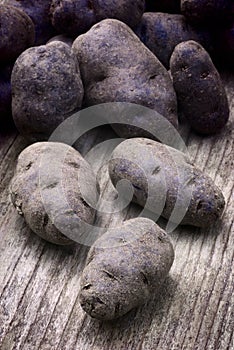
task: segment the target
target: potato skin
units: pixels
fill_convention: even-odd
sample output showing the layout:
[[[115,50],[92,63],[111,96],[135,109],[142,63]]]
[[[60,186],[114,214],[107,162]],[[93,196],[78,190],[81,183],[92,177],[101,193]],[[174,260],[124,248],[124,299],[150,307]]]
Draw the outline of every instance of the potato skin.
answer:
[[[195,24],[204,24],[213,26],[218,24],[216,23],[223,21],[229,17],[229,14],[232,7],[232,0],[181,0],[181,13],[191,22]]]
[[[56,127],[74,112],[78,110],[81,106],[83,98],[83,85],[81,79],[78,65],[71,52],[70,48],[67,44],[57,41],[48,44],[44,46],[34,47],[27,50],[18,58],[14,66],[11,79],[12,85],[12,110],[14,122],[20,133],[31,141],[42,141],[47,140]]]
[[[0,5],[0,63],[4,63],[15,60],[23,51],[34,44],[35,36],[35,30],[34,25],[32,21],[28,15],[22,11],[12,6],[4,5]]]
[[[116,147],[109,162],[109,173],[114,186],[121,179],[129,180],[133,184],[134,192],[133,201],[144,207],[148,196],[150,199],[150,205],[149,210],[154,211],[158,204],[162,204],[162,212],[161,214],[164,218],[169,219],[174,208],[177,198],[182,206],[186,198],[191,198],[187,211],[181,223],[201,227],[211,226],[222,214],[225,205],[225,201],[222,193],[218,187],[213,183],[212,179],[193,165],[185,154],[175,149],[155,141],[142,138],[136,138],[124,141]],[[163,181],[166,181],[165,186],[165,204],[163,197],[164,185]],[[183,193],[178,189],[183,185]],[[147,193],[149,187],[151,192]]]
[[[170,269],[174,259],[174,250],[169,238],[163,230],[151,220],[144,218],[136,218],[124,222],[121,226],[109,229],[102,237],[97,240],[91,248],[87,260],[87,264],[81,277],[79,299],[82,308],[92,317],[102,320],[109,320],[117,318],[125,314],[133,308],[137,307],[145,302],[151,297],[156,294],[164,281]]]
[[[80,189],[78,169],[82,166],[85,170],[87,185],[91,192],[94,187],[96,182],[95,177],[89,165],[78,152],[68,145],[56,142],[38,142],[28,147],[19,155],[15,173],[10,186],[11,199],[19,214],[23,215],[24,218],[29,227],[38,235],[49,242],[61,245],[66,245],[74,242],[65,236],[54,224],[51,219],[46,210],[43,198],[48,194],[53,206],[53,210],[58,216],[64,220],[64,225],[72,219],[73,215],[77,215],[82,221],[92,224],[95,217],[95,211],[84,199]],[[67,152],[62,166],[62,176],[58,177],[58,170],[56,161],[61,153]],[[61,186],[68,205],[62,207],[56,192],[60,190]],[[48,180],[45,187],[42,183],[41,170],[42,166],[46,167],[45,171],[48,171]],[[50,161],[50,165],[45,163],[45,156]],[[77,235],[79,232],[79,227],[77,227]],[[54,173],[51,172],[54,168]]]
[[[49,15],[49,11],[51,2],[51,0],[4,0],[4,3],[15,7],[19,9],[24,11],[32,20],[35,26],[35,45],[41,45],[45,44],[48,40],[56,34],[56,32],[51,23]]]
[[[136,29],[135,32],[141,40],[155,55],[168,70],[169,68],[169,63],[171,55],[176,45],[184,41],[190,40],[194,40],[199,42],[207,48],[211,49],[211,40],[208,31],[193,28],[186,20],[186,19],[183,15],[179,14],[157,13],[149,12],[144,14],[139,25]]]
[[[52,0],[50,11],[53,25],[58,31],[75,37],[80,34],[84,33],[92,27],[96,23],[107,18],[114,18],[119,20],[134,28],[139,22],[144,11],[145,4],[145,0],[83,0],[79,1],[73,0]]]
[[[89,106],[107,102],[129,102],[145,106],[157,111],[170,121],[175,126],[177,126],[177,104],[176,97],[171,79],[167,71],[154,55],[148,50],[127,25],[117,20],[111,19],[106,19],[93,26],[87,33],[80,36],[73,42],[73,51],[77,58],[80,64],[80,69],[85,91],[84,104]]]
[[[227,122],[229,117],[229,109],[227,97],[220,76],[213,63],[209,55],[201,45],[193,41],[186,41],[176,46],[170,60],[170,66],[174,87],[177,94],[178,101],[181,109],[193,129],[199,133],[204,134],[213,134],[219,132]]]

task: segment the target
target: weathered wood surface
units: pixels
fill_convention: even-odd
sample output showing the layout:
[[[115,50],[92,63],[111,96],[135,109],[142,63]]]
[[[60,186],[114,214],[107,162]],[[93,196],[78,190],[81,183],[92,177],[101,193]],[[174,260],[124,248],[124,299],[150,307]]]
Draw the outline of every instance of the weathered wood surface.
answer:
[[[8,185],[13,173],[16,157],[26,145],[25,141],[14,131],[0,135],[0,251],[0,350],[22,349],[27,350],[42,349],[81,350],[96,349],[152,350],[193,349],[230,350],[234,348],[234,287],[233,252],[234,240],[233,217],[233,168],[234,76],[224,74],[223,78],[225,82],[232,111],[230,121],[221,134],[210,137],[200,137],[183,128],[182,133],[187,144],[190,155],[197,165],[213,178],[222,189],[227,203],[223,219],[208,230],[201,230],[190,227],[179,228],[171,234],[175,249],[175,261],[169,276],[160,294],[143,307],[112,323],[103,323],[92,319],[83,312],[77,300],[80,275],[84,265],[87,248],[78,245],[64,248],[47,243],[32,233],[18,215],[10,203],[8,192]],[[106,226],[113,226],[127,218],[135,216],[139,209],[134,205],[122,213],[99,216],[96,221]],[[113,199],[113,192],[109,182],[105,168],[101,168],[98,176],[101,182],[102,194],[108,199]],[[94,168],[98,169],[98,161]]]

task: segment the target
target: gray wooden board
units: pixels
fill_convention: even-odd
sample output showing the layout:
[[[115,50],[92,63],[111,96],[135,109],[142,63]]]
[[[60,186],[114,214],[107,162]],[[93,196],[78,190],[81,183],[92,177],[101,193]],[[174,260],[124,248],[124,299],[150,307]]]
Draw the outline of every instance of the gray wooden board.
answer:
[[[70,247],[59,247],[48,243],[39,238],[28,229],[23,220],[15,211],[9,200],[8,186],[13,174],[17,155],[28,144],[14,131],[0,135],[0,280],[0,350],[23,349],[56,349],[67,350],[110,349],[146,349],[170,350],[174,349],[223,350],[234,348],[233,330],[234,326],[233,259],[234,234],[233,225],[233,195],[234,75],[223,74],[231,109],[231,117],[229,123],[220,134],[208,137],[197,136],[185,126],[180,129],[187,145],[191,159],[202,169],[213,178],[223,191],[227,204],[222,221],[216,223],[209,229],[200,230],[192,227],[179,227],[171,235],[175,250],[175,262],[161,292],[145,305],[114,322],[106,323],[93,320],[82,311],[77,299],[80,278],[88,248],[77,245]],[[97,223],[105,227],[117,225],[124,220],[138,215],[139,207],[132,205],[121,213],[97,215]],[[99,169],[102,160],[98,159],[94,167],[100,181],[102,196],[108,200],[113,200],[115,194],[109,180],[105,165]],[[99,139],[114,135],[107,127],[101,131],[94,132],[82,149],[86,153]]]

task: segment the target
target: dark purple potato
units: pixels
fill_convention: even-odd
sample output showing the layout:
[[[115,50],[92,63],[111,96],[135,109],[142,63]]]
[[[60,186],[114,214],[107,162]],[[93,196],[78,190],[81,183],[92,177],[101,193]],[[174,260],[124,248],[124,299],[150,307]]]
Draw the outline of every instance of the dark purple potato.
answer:
[[[176,96],[170,76],[168,72],[151,51],[146,47],[126,24],[114,19],[105,19],[92,27],[88,32],[78,37],[73,44],[72,49],[79,62],[82,80],[84,85],[84,102],[85,106],[97,105],[102,103],[115,102],[127,102],[136,104],[150,108],[158,112],[169,121],[172,125],[177,126],[177,103]],[[136,116],[138,116],[138,125],[142,126],[141,122],[150,125],[151,121],[143,114],[139,115],[136,111]],[[136,135],[136,130],[127,129],[127,134],[131,137]],[[115,127],[115,131],[122,137],[122,132]],[[128,124],[128,115],[126,115],[126,124]]]
[[[89,30],[93,25],[102,20],[108,18],[115,18],[125,23],[129,26],[133,28],[138,24],[143,14],[145,6],[145,0],[117,0],[119,1],[107,0],[52,0],[50,12],[51,12],[52,23],[57,30],[58,31],[74,37]]]
[[[194,41],[187,41],[177,45],[171,57],[170,64],[171,73],[180,108],[194,130],[202,134],[212,134],[220,131],[228,121],[229,115],[229,108],[226,93],[219,74],[212,61],[209,55],[201,45]]]
[[[184,16],[179,14],[157,13],[152,12],[148,12],[143,14],[140,24],[135,31],[141,40],[156,56],[166,68],[169,68],[169,61],[172,53],[176,45],[184,41],[190,40],[194,40],[199,42],[203,45],[211,52],[211,40],[210,35],[207,30],[195,28],[190,25],[189,24]]]
[[[0,63],[12,61],[16,59],[23,51],[34,44],[35,36],[35,32],[34,25],[32,21],[28,15],[24,12],[12,6],[4,5],[0,5]]]
[[[50,5],[52,0],[5,0],[5,3],[16,7],[24,11],[31,18],[34,23],[35,27],[35,44],[40,45],[44,44],[52,37],[57,34],[51,23],[49,13]]]
[[[79,67],[68,45],[59,41],[55,41],[44,45],[30,48],[21,54],[14,65],[11,81],[12,85],[12,113],[15,124],[20,133],[32,141],[43,141],[48,139],[53,131],[68,117],[76,111],[81,108],[83,97],[83,87],[80,75]]]

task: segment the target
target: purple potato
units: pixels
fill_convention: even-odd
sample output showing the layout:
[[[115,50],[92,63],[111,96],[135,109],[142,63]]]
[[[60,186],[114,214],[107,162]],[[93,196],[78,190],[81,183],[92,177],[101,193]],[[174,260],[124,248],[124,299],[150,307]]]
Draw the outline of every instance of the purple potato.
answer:
[[[101,236],[94,244],[91,248],[87,259],[86,266],[82,274],[80,285],[79,300],[82,307],[91,317],[103,320],[112,320],[122,316],[132,309],[137,307],[145,303],[157,293],[158,293],[168,274],[174,260],[174,250],[171,242],[167,234],[156,224],[151,220],[144,218],[137,218],[125,221],[122,225],[110,229]]]
[[[176,45],[183,41],[192,40],[198,41],[208,49],[211,50],[211,37],[208,31],[206,30],[195,28],[191,26],[183,15],[178,14],[156,13],[150,12],[144,14],[141,20],[140,24],[135,31],[141,40],[155,55],[168,70],[169,66],[169,63],[171,55]]]
[[[144,138],[134,138],[123,141],[115,148],[109,162],[109,171],[110,177],[114,186],[121,180],[128,180],[132,185],[134,190],[133,201],[154,213],[172,221],[173,222],[172,214],[176,204],[179,215],[173,218],[180,221],[176,222],[185,225],[191,225],[199,227],[205,227],[212,226],[216,220],[220,218],[223,212],[225,204],[225,200],[221,191],[214,183],[211,178],[196,167],[190,160],[187,155],[175,149],[158,142]],[[180,211],[183,209],[184,216],[180,217]]]
[[[186,41],[176,46],[170,60],[170,65],[171,73],[180,108],[186,118],[194,130],[201,134],[213,134],[219,132],[225,125],[229,118],[229,106],[225,90],[219,74],[206,50],[198,43],[194,41]]]
[[[145,5],[145,0],[83,0],[79,1],[75,0],[52,0],[50,11],[53,25],[58,31],[74,37],[87,31],[96,23],[107,18],[115,18],[125,23],[129,26],[133,28],[138,24],[143,14]]]
[[[12,6],[4,5],[0,5],[0,63],[7,63],[14,60],[26,49],[34,44],[35,36],[35,30],[34,25],[32,21],[28,15],[24,12]]]

